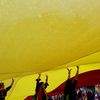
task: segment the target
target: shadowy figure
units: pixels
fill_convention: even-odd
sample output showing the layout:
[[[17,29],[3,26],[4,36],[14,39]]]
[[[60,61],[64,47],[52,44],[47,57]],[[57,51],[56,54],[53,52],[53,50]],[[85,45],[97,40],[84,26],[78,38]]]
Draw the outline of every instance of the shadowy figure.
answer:
[[[79,89],[77,95],[76,100],[84,100],[83,97],[83,95],[81,89]]]
[[[11,88],[14,82],[14,79],[12,79],[12,81],[11,85],[6,88],[5,89],[4,83],[0,83],[0,100],[5,100],[5,98],[7,94],[7,93]]]
[[[71,70],[73,69],[68,69],[67,67],[68,73],[68,78],[65,85],[64,92],[64,100],[76,100],[76,94],[77,96],[75,89],[78,81],[79,67],[80,66],[76,66],[77,70],[76,74],[73,80],[70,79]]]
[[[35,92],[36,90],[35,99],[36,100],[48,100],[48,95],[47,97],[46,89],[48,85],[48,76],[46,74],[46,79],[45,83],[43,82],[39,82],[41,81],[40,76],[41,78],[41,74],[39,74],[38,78],[36,80],[36,87]]]

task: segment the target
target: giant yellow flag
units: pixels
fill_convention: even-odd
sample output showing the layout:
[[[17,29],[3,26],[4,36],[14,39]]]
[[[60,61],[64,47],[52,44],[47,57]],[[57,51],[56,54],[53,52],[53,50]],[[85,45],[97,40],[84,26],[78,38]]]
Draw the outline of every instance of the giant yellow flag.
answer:
[[[51,85],[47,91],[50,91],[56,87],[60,84],[66,79],[65,76],[66,69],[65,70],[66,65],[74,68],[74,66],[79,65],[83,67],[80,67],[80,74],[87,71],[96,69],[100,69],[99,65],[100,61],[100,5],[100,0],[0,0],[0,81],[4,81],[8,85],[10,78],[14,77],[16,81],[13,89],[6,99],[11,100],[23,100],[24,97],[31,94],[34,94],[34,88],[32,90],[32,86],[34,87],[36,77],[37,77],[36,73],[42,73],[44,72],[49,75]],[[58,80],[57,76],[61,73],[61,77]],[[28,75],[32,75],[30,74],[34,75],[28,78]],[[43,78],[46,76],[44,74]],[[55,80],[56,82],[52,81]],[[74,76],[74,71],[73,74]]]

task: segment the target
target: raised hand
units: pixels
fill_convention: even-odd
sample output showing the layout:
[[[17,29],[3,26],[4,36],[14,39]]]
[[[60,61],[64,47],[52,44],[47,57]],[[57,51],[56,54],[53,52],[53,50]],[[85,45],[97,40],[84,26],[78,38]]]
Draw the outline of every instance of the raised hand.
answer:
[[[76,72],[75,79],[78,79],[79,70],[79,66],[76,66],[77,71]]]
[[[79,69],[79,66],[76,66],[77,69]]]
[[[68,72],[68,79],[70,79],[70,74],[72,69],[67,68]]]
[[[12,77],[12,81],[11,86],[11,88],[14,82],[14,79]]]
[[[48,80],[48,75],[46,75],[46,83]]]
[[[12,77],[12,83],[14,83],[14,79]]]
[[[79,73],[79,66],[76,66],[77,70],[76,74],[78,75]]]
[[[67,68],[67,69],[69,73],[72,69]]]
[[[40,79],[41,75],[41,73],[38,74],[38,79]]]

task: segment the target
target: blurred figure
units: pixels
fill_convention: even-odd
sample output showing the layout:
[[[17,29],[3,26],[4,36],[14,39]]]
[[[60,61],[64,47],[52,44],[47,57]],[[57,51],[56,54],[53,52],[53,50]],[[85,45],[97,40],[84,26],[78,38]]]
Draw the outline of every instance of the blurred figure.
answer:
[[[80,88],[77,94],[76,100],[83,100],[82,90],[81,92]]]
[[[83,100],[87,100],[87,93],[85,89],[83,95]]]
[[[40,80],[41,74],[39,74],[38,78],[36,80],[36,91],[35,89],[36,93],[35,96],[36,100],[48,100],[48,95],[47,97],[46,89],[48,85],[48,76],[46,74],[46,80],[44,84],[44,82],[40,82],[41,78]]]
[[[71,70],[73,69],[68,69],[67,67],[68,73],[68,80],[66,82],[64,90],[64,100],[76,100],[77,93],[76,93],[75,89],[78,81],[79,67],[80,66],[76,66],[77,70],[76,74],[73,80],[70,79]]]
[[[93,92],[89,91],[87,93],[87,100],[94,100],[93,95],[92,97],[92,93]]]
[[[0,83],[0,100],[5,100],[5,98],[7,94],[7,93],[11,88],[14,82],[14,79],[12,79],[12,81],[11,85],[6,88],[5,89],[4,83]]]
[[[93,86],[87,86],[87,100],[94,100],[95,96],[95,87]]]

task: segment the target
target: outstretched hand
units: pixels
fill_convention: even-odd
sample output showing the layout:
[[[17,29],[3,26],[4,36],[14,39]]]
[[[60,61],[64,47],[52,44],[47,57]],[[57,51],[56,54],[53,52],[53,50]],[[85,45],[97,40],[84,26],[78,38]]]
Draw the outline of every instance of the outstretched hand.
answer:
[[[76,66],[77,70],[77,74],[79,74],[79,66]]]
[[[48,75],[46,75],[46,83],[48,80]]]
[[[46,79],[48,79],[48,75],[46,75]]]
[[[79,70],[79,66],[76,66],[77,71],[75,77],[77,80],[78,78]]]
[[[68,73],[68,79],[70,79],[71,70],[73,70],[68,68],[67,67]]]
[[[37,74],[40,76],[38,77],[41,77],[41,73]]]
[[[79,70],[79,66],[76,66],[77,70]]]
[[[14,79],[12,77],[12,81],[11,86],[11,88],[14,82]]]
[[[41,73],[38,73],[38,79],[40,79],[41,75]]]
[[[67,68],[68,72],[69,73],[70,73],[72,69]]]
[[[14,83],[14,79],[12,77],[12,83]]]

